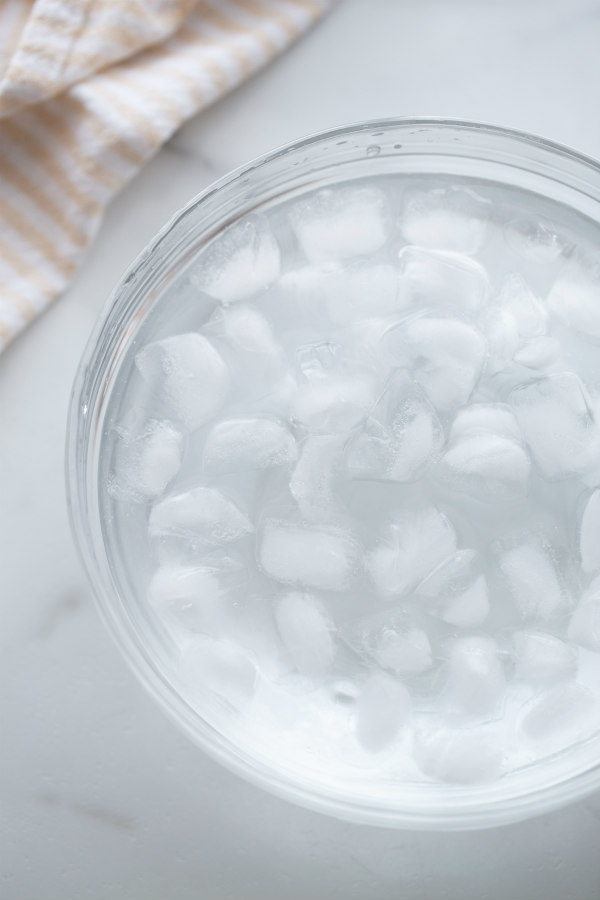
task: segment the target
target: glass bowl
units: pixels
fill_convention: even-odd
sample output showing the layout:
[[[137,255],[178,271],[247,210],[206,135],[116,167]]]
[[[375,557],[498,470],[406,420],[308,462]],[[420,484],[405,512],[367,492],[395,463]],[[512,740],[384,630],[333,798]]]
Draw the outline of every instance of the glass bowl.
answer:
[[[434,178],[461,177],[521,189],[585,217],[593,223],[600,223],[600,165],[569,149],[531,135],[475,123],[437,119],[388,119],[333,129],[275,150],[222,178],[179,211],[135,261],[115,289],[90,338],[75,380],[69,416],[67,450],[67,485],[73,532],[103,619],[136,676],[167,713],[203,750],[234,772],[283,798],[343,819],[389,827],[432,829],[462,829],[486,827],[522,819],[568,803],[600,786],[600,735],[595,735],[490,783],[464,785],[409,781],[371,784],[360,778],[321,778],[284,758],[262,753],[258,744],[249,749],[215,719],[206,718],[186,699],[169,667],[164,640],[141,613],[135,586],[118,549],[119,533],[103,505],[100,487],[106,476],[105,447],[114,403],[129,378],[131,350],[161,296],[182,274],[201,249],[228,226],[247,215],[318,188],[373,175],[429,174]]]

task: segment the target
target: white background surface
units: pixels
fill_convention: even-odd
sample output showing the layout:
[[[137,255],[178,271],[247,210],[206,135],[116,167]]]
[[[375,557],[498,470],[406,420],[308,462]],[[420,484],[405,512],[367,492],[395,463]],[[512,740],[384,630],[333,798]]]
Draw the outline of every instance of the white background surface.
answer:
[[[337,822],[276,800],[220,769],[183,738],[143,692],[113,647],[96,614],[69,535],[63,487],[63,443],[70,384],[89,331],[112,285],[147,240],[179,206],[225,171],[274,146],[316,130],[364,118],[393,115],[438,115],[477,119],[537,132],[600,158],[600,8],[594,0],[344,0],[326,21],[262,74],[183,129],[111,207],[97,241],[71,291],[0,358],[0,900],[94,898],[248,900],[452,898],[576,898],[600,898],[600,795],[531,822],[480,833],[434,834],[379,830]]]

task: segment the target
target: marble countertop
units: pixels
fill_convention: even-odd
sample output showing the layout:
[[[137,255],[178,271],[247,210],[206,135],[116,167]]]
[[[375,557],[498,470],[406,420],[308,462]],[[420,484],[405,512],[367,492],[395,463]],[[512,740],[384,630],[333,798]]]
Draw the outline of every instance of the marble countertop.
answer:
[[[229,774],[197,750],[161,713],[128,670],[98,618],[69,533],[63,477],[63,444],[70,387],[84,343],[108,293],[128,263],[175,210],[219,175],[272,147],[316,130],[361,119],[393,115],[436,115],[475,119],[533,131],[600,158],[600,120],[593,97],[600,82],[600,8],[595,0],[505,0],[501,3],[452,0],[344,0],[331,16],[287,54],[225,100],[183,128],[111,206],[97,240],[71,290],[0,358],[0,486],[0,647],[0,900],[78,898],[293,900],[300,898],[363,900],[455,898],[575,898],[581,900],[600,897],[600,795],[529,822],[484,832],[447,834],[413,833],[348,825],[284,803]]]

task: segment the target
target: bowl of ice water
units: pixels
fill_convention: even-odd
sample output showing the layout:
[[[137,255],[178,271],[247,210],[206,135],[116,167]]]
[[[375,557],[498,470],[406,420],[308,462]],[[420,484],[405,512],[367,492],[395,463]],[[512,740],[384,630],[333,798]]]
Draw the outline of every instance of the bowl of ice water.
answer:
[[[75,535],[106,622],[137,674],[163,707],[204,750],[239,774],[286,798],[346,819],[401,827],[468,828],[512,821],[570,801],[600,785],[600,169],[595,162],[541,139],[492,127],[436,120],[389,120],[333,130],[276,151],[231,174],[194,200],[166,226],[118,285],[88,346],[75,384],[69,425],[69,486]]]

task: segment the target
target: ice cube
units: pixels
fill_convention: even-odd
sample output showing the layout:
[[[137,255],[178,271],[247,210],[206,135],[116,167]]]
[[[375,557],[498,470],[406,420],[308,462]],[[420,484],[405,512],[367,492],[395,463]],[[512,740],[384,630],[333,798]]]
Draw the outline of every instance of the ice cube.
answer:
[[[582,515],[579,536],[579,547],[582,570],[587,573],[594,573],[600,570],[600,488],[591,493],[587,501]]]
[[[402,683],[384,672],[376,672],[369,676],[358,696],[356,704],[356,734],[361,745],[367,750],[374,753],[381,751],[394,740],[400,730],[410,717],[411,711],[411,701],[409,693]]]
[[[562,678],[574,674],[577,667],[577,655],[573,648],[558,638],[550,634],[537,631],[519,631],[514,634],[512,639],[514,650],[517,676],[525,680],[533,682],[546,682]]]
[[[331,342],[326,341],[299,346],[296,350],[296,355],[301,374],[309,381],[322,378],[335,370],[340,360],[340,345]]]
[[[350,439],[346,452],[346,465],[354,477],[387,481],[410,482],[421,475],[438,453],[443,441],[443,431],[434,410],[420,387],[403,373],[399,373],[393,380],[360,432]]]
[[[270,520],[264,524],[258,547],[258,561],[265,573],[276,581],[296,586],[333,591],[344,591],[353,584],[360,565],[358,544],[349,533],[341,529],[326,529]]]
[[[296,389],[296,384],[291,374],[285,354],[281,345],[276,339],[269,321],[259,312],[244,303],[218,311],[213,318],[213,325],[220,337],[224,337],[231,351],[227,356],[233,381],[231,394],[249,395],[256,401],[269,404],[269,409],[280,414],[287,411],[290,399]]]
[[[342,442],[337,435],[309,435],[301,445],[300,454],[290,479],[290,491],[302,516],[309,521],[326,521],[335,518],[339,511],[339,504],[334,494],[334,488],[342,454]]]
[[[202,260],[192,271],[191,280],[199,288],[213,298],[227,304],[248,298],[264,290],[278,277],[280,269],[280,249],[266,220],[261,215],[251,215],[226,229],[202,254]]]
[[[564,324],[585,336],[600,339],[600,268],[598,264],[589,267],[572,261],[558,276],[547,297],[548,309]]]
[[[427,610],[447,623],[463,628],[475,628],[482,624],[487,617],[490,608],[487,583],[481,569],[481,563],[475,550],[467,549],[459,551],[445,561],[421,582],[418,588],[418,594],[424,599]]]
[[[307,199],[297,203],[291,213],[291,223],[300,244],[309,261],[316,262],[345,258],[373,253],[387,242],[389,229],[389,215],[385,196],[377,188],[359,188],[322,189]]]
[[[277,359],[281,353],[281,348],[274,335],[272,327],[264,315],[250,305],[240,304],[221,312],[225,336],[234,348],[249,353]]]
[[[111,481],[111,493],[116,496],[141,500],[152,499],[163,493],[178,472],[182,460],[184,439],[182,433],[168,422],[152,419],[146,423],[141,433],[133,437],[123,429],[118,429],[119,439],[115,446],[113,477]]]
[[[411,366],[414,376],[438,411],[447,412],[465,404],[473,391],[481,370],[485,354],[485,341],[478,331],[466,323],[456,320],[424,316],[390,329],[384,337],[384,343],[393,360],[397,359],[399,363]]]
[[[207,636],[199,635],[186,642],[182,649],[179,665],[179,674],[183,691],[193,703],[196,699],[200,701],[208,692],[216,695],[229,706],[238,711],[246,707],[252,698],[257,680],[257,670],[254,661],[234,642],[228,639],[217,639]]]
[[[565,612],[567,605],[567,597],[559,576],[549,548],[542,544],[538,545],[524,543],[503,552],[499,559],[499,567],[506,580],[508,589],[520,614],[526,619],[537,619],[545,621]]]
[[[469,189],[457,186],[446,188],[438,188],[428,191],[411,191],[406,198],[400,224],[402,233],[409,243],[436,250],[456,251],[468,254],[476,253],[485,242],[488,232],[488,219],[490,203]]]
[[[363,418],[376,400],[377,386],[375,379],[370,373],[356,372],[324,374],[322,378],[314,378],[300,386],[291,404],[291,417],[293,422],[299,423],[311,431],[326,433],[348,432]]]
[[[539,753],[545,756],[563,749],[589,737],[595,732],[600,724],[600,707],[597,696],[576,681],[571,681],[550,688],[541,697],[537,697],[524,707],[520,723],[521,736]]]
[[[526,260],[541,265],[551,264],[559,258],[565,246],[563,240],[556,233],[552,224],[545,222],[537,217],[533,219],[519,219],[511,221],[505,228],[505,236],[508,244]]]
[[[328,316],[327,300],[329,296],[337,296],[345,280],[345,263],[327,262],[315,265],[303,265],[298,268],[289,269],[283,273],[277,284],[275,300],[277,305],[273,310],[273,316],[277,315],[278,320],[284,322],[286,330],[296,330],[309,336],[321,337],[332,329]]]
[[[363,259],[340,263],[332,262],[289,271],[282,276],[279,283],[282,293],[287,319],[299,314],[304,318],[309,315],[313,318],[324,312],[332,323],[343,326],[351,326],[369,317],[389,315],[399,309],[398,294],[398,276],[396,268],[388,263],[376,263]]]
[[[488,278],[485,269],[478,263],[458,253],[432,251],[412,246],[402,248],[399,255],[400,267],[399,296],[402,305],[409,304],[421,308],[431,308],[451,313],[475,313],[483,304],[488,291]]]
[[[600,576],[596,576],[584,592],[571,617],[568,628],[568,635],[569,639],[582,646],[600,653]]]
[[[282,597],[277,603],[275,609],[275,618],[281,639],[294,665],[301,673],[311,676],[322,676],[331,668],[335,654],[335,646],[333,636],[334,627],[333,622],[324,605],[315,597],[307,593],[291,592]]]
[[[491,304],[487,306],[480,317],[479,324],[486,336],[488,351],[487,372],[492,375],[510,366],[515,358],[522,352],[524,361],[530,356],[535,363],[537,352],[541,358],[549,354],[552,347],[552,340],[548,338],[549,345],[544,348],[544,338],[547,322],[547,314],[543,305],[520,274],[512,273],[505,278]],[[541,341],[536,351],[536,341]]]
[[[450,645],[448,660],[445,669],[445,681],[441,695],[441,701],[449,713],[461,717],[485,717],[492,716],[497,712],[504,697],[505,687],[505,679],[502,665],[499,658],[497,643],[489,636],[466,636],[455,639]]]
[[[549,336],[542,336],[533,338],[522,345],[521,349],[514,354],[514,361],[519,364],[534,369],[543,369],[551,365],[557,361],[560,355],[561,345],[557,339]]]
[[[450,441],[441,463],[441,475],[455,490],[462,491],[478,499],[489,501],[506,498],[513,499],[523,494],[527,487],[531,466],[528,454],[519,443],[510,438],[491,433],[471,433]]]
[[[212,633],[222,622],[225,590],[217,570],[208,566],[184,566],[169,564],[158,569],[151,579],[148,590],[148,602],[167,627],[195,632]]]
[[[558,479],[584,472],[593,465],[600,449],[600,435],[584,388],[577,376],[569,371],[546,376],[516,387],[509,396],[509,401],[514,410],[535,462],[547,479]]]
[[[252,523],[244,512],[232,501],[215,488],[202,485],[184,492],[167,496],[153,507],[149,520],[149,533],[151,537],[171,535],[193,540],[199,539],[210,544],[220,544],[236,540],[254,530]]]
[[[203,464],[205,471],[212,473],[223,473],[254,469],[263,469],[291,462],[296,458],[297,451],[295,438],[284,424],[270,418],[256,417],[223,420],[217,423],[211,430],[206,439],[203,452]]]
[[[398,306],[398,276],[394,266],[383,263],[368,263],[359,261],[324,273],[322,282],[319,286],[319,291],[323,298],[331,321],[340,325],[352,324],[368,317],[393,313]]]
[[[194,332],[178,335],[148,344],[135,356],[135,364],[142,376],[171,417],[178,418],[189,430],[194,430],[211,419],[222,406],[229,388],[229,374],[222,357],[208,340],[200,334]]]
[[[515,355],[519,350],[521,342],[517,322],[510,312],[501,306],[494,304],[485,308],[478,323],[486,339],[488,355],[486,366],[486,371],[491,375],[500,372],[510,365]]]
[[[547,311],[520,273],[511,273],[504,279],[495,302],[514,320],[520,338],[531,338],[545,335],[547,324]]]
[[[503,736],[496,727],[484,726],[461,728],[441,727],[437,720],[432,728],[420,728],[415,735],[413,745],[413,756],[422,772],[438,782],[453,784],[476,784],[494,781],[502,775],[505,767],[503,756]]]
[[[414,618],[407,610],[399,608],[391,610],[347,623],[339,629],[339,636],[360,656],[367,661],[375,661],[380,667],[400,676],[407,676],[421,673],[429,669],[433,664],[431,644],[426,632],[414,622]]]
[[[473,403],[458,411],[452,423],[450,434],[451,441],[470,436],[484,434],[492,434],[510,438],[518,442],[521,438],[521,431],[518,423],[510,407],[504,404],[498,403],[487,404],[483,403]]]
[[[439,564],[456,551],[456,535],[453,527],[446,517],[434,507],[423,507],[412,514],[400,513],[387,525],[380,542],[368,555],[368,567],[377,590],[386,598],[401,597],[414,587]]]

